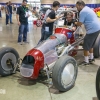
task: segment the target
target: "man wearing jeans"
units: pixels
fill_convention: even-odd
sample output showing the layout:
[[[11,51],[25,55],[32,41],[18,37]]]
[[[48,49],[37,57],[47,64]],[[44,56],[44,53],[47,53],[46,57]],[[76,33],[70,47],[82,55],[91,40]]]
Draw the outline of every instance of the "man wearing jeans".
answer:
[[[94,61],[93,51],[93,47],[98,36],[100,32],[100,22],[97,17],[97,16],[94,11],[90,8],[84,5],[86,4],[82,1],[77,1],[76,5],[77,9],[80,13],[79,14],[79,22],[75,22],[76,25],[81,26],[83,24],[84,24],[86,31],[86,36],[84,38],[84,42],[83,46],[84,50],[84,61],[80,64],[84,65],[88,65]],[[90,59],[89,57],[90,54]]]
[[[63,16],[56,17],[55,11],[57,11],[60,6],[60,3],[58,1],[54,1],[52,7],[52,9],[48,9],[46,12],[46,14],[45,14],[43,23],[41,31],[41,40],[40,38],[39,43],[42,42],[42,41],[47,39],[47,37],[48,39],[51,34],[52,36],[53,31],[53,25],[55,21],[62,17]]]
[[[25,0],[23,0],[22,5],[23,6],[20,6],[17,10],[17,15],[16,15],[19,27],[19,32],[18,39],[18,43],[22,45],[23,41],[25,43],[28,43],[27,40],[28,24],[28,19],[29,15],[28,12],[28,8],[26,7],[27,1]],[[23,37],[23,38],[22,39],[22,37]]]
[[[10,24],[8,23],[9,21],[9,15],[10,13],[8,5],[9,5],[7,1],[5,9],[6,17],[6,25]]]
[[[9,15],[10,23],[11,24],[13,24],[12,19],[12,4],[10,0],[9,3],[9,7],[8,5],[10,13]]]

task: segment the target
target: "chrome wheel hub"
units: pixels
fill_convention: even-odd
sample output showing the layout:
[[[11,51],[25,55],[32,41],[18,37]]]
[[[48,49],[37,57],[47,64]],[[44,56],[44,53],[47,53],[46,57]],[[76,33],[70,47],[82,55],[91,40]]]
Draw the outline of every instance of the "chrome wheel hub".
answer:
[[[70,63],[66,65],[62,73],[61,77],[61,81],[65,88],[66,88],[66,86],[70,84],[72,81],[74,77],[74,65],[71,63]]]
[[[15,55],[12,53],[7,53],[2,57],[1,62],[1,66],[5,71],[9,71],[12,70],[12,64],[11,66],[10,61],[14,64],[16,64],[17,60]]]

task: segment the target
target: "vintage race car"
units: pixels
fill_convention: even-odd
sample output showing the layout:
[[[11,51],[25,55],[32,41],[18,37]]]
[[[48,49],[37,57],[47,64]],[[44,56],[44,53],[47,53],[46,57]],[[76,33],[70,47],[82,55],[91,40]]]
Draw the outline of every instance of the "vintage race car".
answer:
[[[52,81],[54,86],[59,90],[62,91],[66,91],[72,88],[74,85],[77,77],[78,69],[77,63],[73,56],[75,56],[77,53],[77,49],[79,45],[79,44],[83,42],[84,37],[83,35],[81,36],[79,32],[79,31],[81,27],[78,27],[76,31],[74,32],[70,29],[64,26],[65,27],[57,27],[55,30],[54,34],[49,37],[50,38],[46,40],[39,44],[28,52],[23,58],[21,62],[20,61],[20,57],[17,51],[13,48],[9,47],[5,47],[0,49],[0,75],[3,76],[7,76],[12,74],[16,72],[16,70],[20,69],[20,74],[24,77],[30,79],[36,79],[40,76],[47,76],[48,80],[52,77]],[[99,35],[96,41],[94,49],[94,55],[95,57],[99,57],[100,53],[100,35]]]

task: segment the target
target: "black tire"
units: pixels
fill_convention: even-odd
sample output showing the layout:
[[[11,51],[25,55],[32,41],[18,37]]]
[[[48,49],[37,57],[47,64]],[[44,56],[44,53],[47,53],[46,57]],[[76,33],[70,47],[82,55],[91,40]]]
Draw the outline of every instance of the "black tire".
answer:
[[[59,59],[57,60],[53,68],[52,74],[52,78],[53,84],[59,91],[63,91],[63,92],[67,91],[73,87],[75,83],[75,81],[77,77],[78,69],[77,64],[74,58],[70,56],[64,55],[66,56],[63,56]],[[73,65],[74,71],[73,69],[74,73],[73,71],[73,76],[71,82],[69,82],[65,87],[63,82],[62,84],[62,78],[61,80],[63,73],[64,69],[66,66],[67,65],[69,64]],[[67,80],[67,76],[66,74],[66,78]]]
[[[10,59],[14,65],[15,64],[18,62],[19,55],[17,51],[13,48],[9,47],[3,47],[5,48],[1,48],[0,51],[0,75],[3,76],[7,76],[12,74],[13,73],[13,69],[10,64],[8,67],[7,63],[7,60]]]
[[[96,79],[96,90],[98,99],[100,100],[100,67],[97,72]]]
[[[95,58],[99,58],[100,54],[100,34],[99,34],[96,40],[94,47],[94,56]]]

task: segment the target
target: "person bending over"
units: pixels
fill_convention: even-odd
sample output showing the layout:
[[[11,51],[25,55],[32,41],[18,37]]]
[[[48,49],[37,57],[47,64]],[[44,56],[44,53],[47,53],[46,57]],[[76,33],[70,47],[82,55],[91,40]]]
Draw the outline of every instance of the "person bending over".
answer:
[[[86,4],[82,1],[77,1],[76,5],[77,9],[80,13],[79,14],[79,22],[75,22],[75,24],[78,26],[82,26],[80,25],[84,24],[86,30],[86,34],[84,38],[83,48],[84,50],[84,58],[85,58],[83,62],[80,64],[84,65],[88,65],[94,61],[93,50],[94,45],[97,38],[100,32],[100,22],[98,18],[97,17],[97,16],[94,11],[90,8],[84,5]],[[89,56],[89,52],[90,54],[90,59]]]

